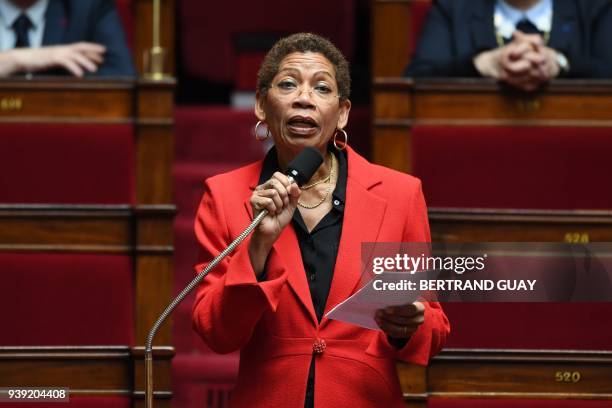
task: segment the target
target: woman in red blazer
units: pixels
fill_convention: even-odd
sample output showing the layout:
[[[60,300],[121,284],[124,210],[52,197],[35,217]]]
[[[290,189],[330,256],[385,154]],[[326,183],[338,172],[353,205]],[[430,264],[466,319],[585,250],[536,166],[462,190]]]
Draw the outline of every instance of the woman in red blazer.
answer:
[[[426,208],[419,180],[411,176],[369,163],[346,145],[346,134],[343,130],[350,110],[348,66],[343,56],[329,41],[312,34],[296,34],[279,41],[266,56],[259,73],[256,112],[260,136],[273,138],[275,146],[263,160],[231,172],[208,178],[194,228],[201,247],[201,261],[195,268],[199,272],[243,230],[257,212],[265,208],[270,212],[250,237],[206,278],[198,289],[194,309],[194,327],[211,349],[222,354],[240,350],[239,378],[231,400],[233,407],[299,407],[336,408],[349,405],[353,407],[403,407],[403,399],[395,369],[395,359],[423,365],[441,348],[449,331],[449,324],[438,303],[419,302],[379,311],[376,318],[381,330],[374,331],[326,318],[324,314],[359,289],[361,242],[428,242],[430,238]],[[280,172],[306,145],[319,149],[325,160],[308,183],[300,189]]]

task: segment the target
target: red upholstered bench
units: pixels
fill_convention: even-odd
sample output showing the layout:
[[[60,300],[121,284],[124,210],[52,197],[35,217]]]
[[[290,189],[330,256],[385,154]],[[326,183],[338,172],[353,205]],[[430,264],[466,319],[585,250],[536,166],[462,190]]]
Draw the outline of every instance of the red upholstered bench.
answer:
[[[573,350],[612,350],[612,326],[609,321],[612,314],[612,303],[445,303],[443,307],[451,323],[452,329],[445,347],[454,348],[519,349],[566,349]]]
[[[190,162],[195,162],[199,164],[218,163],[229,163],[237,167],[242,164],[246,164],[261,158],[267,149],[265,145],[255,140],[252,132],[257,120],[252,110],[237,110],[223,106],[204,107],[192,106],[185,106],[175,108],[175,135],[176,140],[175,159],[177,163]]]
[[[422,179],[425,196],[429,207],[523,208],[552,209],[612,209],[612,189],[603,187],[610,184],[612,140],[609,129],[601,128],[541,127],[504,127],[416,126],[412,129],[413,161],[413,173]]]
[[[339,0],[331,2],[322,0],[305,2],[300,5],[300,13],[295,13],[292,7],[287,7],[287,3],[281,0],[273,0],[266,2],[265,8],[256,2],[241,2],[238,9],[235,2],[203,2],[199,0],[183,0],[178,6],[178,15],[181,22],[180,33],[180,45],[182,49],[182,63],[188,75],[218,83],[233,83],[236,77],[237,61],[239,53],[235,46],[236,37],[263,34],[279,36],[302,31],[314,32],[330,38],[350,59],[353,53],[354,5],[353,0]]]
[[[128,125],[32,124],[11,124],[3,123],[0,127],[2,137],[0,152],[0,203],[52,203],[75,204],[124,204],[134,202],[134,156],[133,127]]]
[[[238,371],[238,353],[227,355],[221,355],[209,354],[204,356],[190,355],[185,354],[176,356],[173,360],[172,372],[174,383],[173,389],[174,393],[172,404],[175,408],[196,407],[227,407],[229,394],[234,387]]]
[[[129,256],[113,255],[29,253],[2,253],[0,255],[0,270],[2,274],[2,288],[0,292],[0,304],[2,327],[0,334],[0,346],[77,345],[134,345],[133,322],[133,299],[132,265]]]

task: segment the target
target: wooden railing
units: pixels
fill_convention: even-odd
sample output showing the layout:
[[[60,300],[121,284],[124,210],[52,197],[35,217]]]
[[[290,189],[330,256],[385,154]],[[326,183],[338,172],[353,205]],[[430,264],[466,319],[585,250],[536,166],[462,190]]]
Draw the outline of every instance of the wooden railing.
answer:
[[[491,80],[483,79],[465,79],[415,80],[403,78],[375,78],[373,92],[373,156],[376,163],[407,172],[411,172],[411,127],[418,125],[457,126],[544,126],[610,127],[612,133],[612,81],[596,81],[558,80],[536,93],[525,93],[508,90]]]
[[[612,400],[612,350],[586,351],[566,350],[468,349],[444,349],[427,367],[398,363],[397,368],[407,405],[411,407],[425,407],[428,398],[483,398],[588,399]],[[465,209],[441,209],[431,208],[429,214],[433,242],[445,243],[526,242],[612,242],[612,211],[564,211]]]
[[[118,205],[0,204],[0,251],[27,253],[41,252],[121,254],[132,258],[134,289],[134,327],[135,346],[25,347],[0,347],[0,386],[48,386],[60,384],[70,388],[73,395],[126,395],[133,398],[135,406],[143,405],[144,380],[142,367],[143,347],[149,329],[172,295],[173,283],[172,256],[173,250],[172,221],[175,211],[172,196],[171,169],[173,154],[173,97],[174,81],[38,79],[34,80],[0,80],[0,123],[72,123],[97,125],[114,124],[134,125],[135,167],[133,171],[136,177],[135,203]],[[166,324],[159,332],[155,342],[157,406],[170,407],[170,364],[173,353],[170,324]]]

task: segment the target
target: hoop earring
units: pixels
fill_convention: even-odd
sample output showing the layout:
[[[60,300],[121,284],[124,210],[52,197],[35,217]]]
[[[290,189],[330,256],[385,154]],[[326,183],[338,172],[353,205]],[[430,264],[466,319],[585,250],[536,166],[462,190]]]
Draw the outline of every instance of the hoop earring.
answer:
[[[333,144],[335,148],[339,151],[341,151],[345,149],[348,143],[348,136],[345,130],[341,129],[337,129],[336,133],[334,135],[333,140]],[[344,141],[340,143],[340,146],[338,143],[337,139],[338,133],[342,133],[344,136]]]
[[[269,129],[266,125],[266,135],[263,137],[259,135],[258,130],[259,126],[265,123],[261,121],[258,121],[255,126],[254,131],[254,135],[257,141],[263,141],[267,140],[270,136],[271,134]]]

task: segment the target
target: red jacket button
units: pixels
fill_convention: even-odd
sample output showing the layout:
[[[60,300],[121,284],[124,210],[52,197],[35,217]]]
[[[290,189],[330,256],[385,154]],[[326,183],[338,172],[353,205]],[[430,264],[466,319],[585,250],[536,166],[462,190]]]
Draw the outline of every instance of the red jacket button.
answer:
[[[326,348],[326,344],[324,340],[322,339],[316,339],[314,343],[313,344],[313,352],[316,354],[322,354]]]

